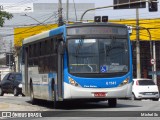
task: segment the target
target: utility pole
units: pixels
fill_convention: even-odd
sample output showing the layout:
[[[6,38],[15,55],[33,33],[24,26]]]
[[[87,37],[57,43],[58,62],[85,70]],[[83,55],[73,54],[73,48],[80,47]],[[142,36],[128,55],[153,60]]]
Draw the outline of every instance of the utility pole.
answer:
[[[64,24],[62,14],[62,2],[63,1],[59,0],[58,9],[58,26],[62,26]]]
[[[12,72],[12,70],[11,63],[12,65],[11,60],[12,48],[12,41],[10,39],[10,47],[9,60],[9,68]]]
[[[157,78],[156,71],[157,73],[156,66],[156,50],[155,41],[153,41],[153,58],[155,61],[155,63],[154,63],[152,68],[154,72],[153,79],[155,84],[157,84]]]
[[[68,23],[69,19],[69,0],[66,0],[66,23]]]
[[[141,78],[141,70],[140,57],[140,46],[139,33],[139,10],[137,7],[136,12],[136,58],[137,72],[137,78]]]

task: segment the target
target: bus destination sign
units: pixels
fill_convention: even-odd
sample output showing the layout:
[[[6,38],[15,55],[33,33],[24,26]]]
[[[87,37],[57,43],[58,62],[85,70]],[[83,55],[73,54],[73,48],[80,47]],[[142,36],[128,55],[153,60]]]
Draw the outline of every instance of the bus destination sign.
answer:
[[[127,35],[127,28],[123,28],[119,27],[120,28],[114,27],[78,27],[76,28],[68,28],[67,33],[67,35],[106,35],[104,34],[108,35],[106,34],[111,35]]]

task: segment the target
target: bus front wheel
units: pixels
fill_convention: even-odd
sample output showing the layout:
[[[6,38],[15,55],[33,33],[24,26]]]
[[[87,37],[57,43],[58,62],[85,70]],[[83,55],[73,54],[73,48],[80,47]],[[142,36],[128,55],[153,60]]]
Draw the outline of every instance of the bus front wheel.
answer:
[[[117,99],[115,98],[110,98],[109,100],[108,98],[108,103],[109,107],[116,107],[117,105]]]

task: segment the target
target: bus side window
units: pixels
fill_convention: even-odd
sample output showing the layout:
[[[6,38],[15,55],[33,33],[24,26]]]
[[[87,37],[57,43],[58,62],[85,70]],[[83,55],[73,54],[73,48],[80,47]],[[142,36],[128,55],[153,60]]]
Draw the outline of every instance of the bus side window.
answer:
[[[43,42],[45,41],[41,42],[41,56],[45,55],[45,42]]]
[[[22,64],[25,64],[25,53],[26,47],[22,46],[20,53],[21,52],[22,59],[21,60]]]
[[[45,40],[44,43],[44,55],[48,55],[48,47],[49,47],[47,43],[47,40]]]
[[[48,45],[47,50],[48,55],[51,54],[51,47],[52,49],[51,43],[51,39],[48,39],[47,42],[47,47]]]
[[[43,67],[42,69],[43,63],[43,59],[41,57],[39,60],[39,66],[38,64],[39,68],[38,66],[39,72],[39,73],[43,73]]]
[[[57,38],[54,42],[54,53],[57,53],[58,49],[58,42]]]
[[[37,56],[36,51],[36,44],[33,44],[32,48],[33,46],[33,56],[36,57]]]
[[[43,55],[42,54],[42,49],[41,51],[42,47],[41,49],[42,45],[40,41],[39,46],[39,56]]]
[[[31,45],[29,45],[29,59],[31,56]]]
[[[35,57],[34,56],[34,47],[35,46],[31,45],[31,58]]]
[[[39,47],[39,43],[37,43],[36,46],[36,57],[39,57],[39,49],[40,51]]]
[[[50,50],[51,54],[53,54],[53,37],[50,41],[51,45],[50,43],[51,52]]]
[[[45,42],[43,42],[45,41],[41,42],[41,49],[42,57],[44,55],[45,51]]]

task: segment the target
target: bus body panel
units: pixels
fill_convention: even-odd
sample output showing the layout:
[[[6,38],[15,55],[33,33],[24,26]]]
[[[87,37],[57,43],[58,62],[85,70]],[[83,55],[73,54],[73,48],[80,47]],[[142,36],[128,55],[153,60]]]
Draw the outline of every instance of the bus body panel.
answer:
[[[64,82],[68,83],[69,85],[69,80],[68,82],[69,77],[76,81],[82,88],[114,88],[119,86],[124,80],[128,78],[129,79],[129,83],[132,82],[132,77],[130,77],[130,73],[124,76],[113,78],[89,78],[77,77],[70,74],[67,74],[66,72],[66,77],[64,78]]]
[[[66,83],[64,83],[64,89],[65,87],[64,95],[64,99],[79,99],[92,98],[94,99],[98,98],[94,96],[94,93],[99,92],[104,92],[106,93],[106,97],[97,97],[100,98],[107,98],[105,99],[110,98],[130,98],[131,96],[131,92],[127,92],[131,90],[131,88],[132,84],[130,83],[121,87],[111,88],[85,88],[76,87]]]
[[[38,99],[44,98],[42,99],[53,101],[54,99],[54,93],[53,93],[54,91],[52,87],[53,87],[57,88],[56,87],[56,83],[54,86],[51,86],[54,84],[52,84],[53,82],[51,81],[55,81],[57,80],[57,76],[56,73],[42,74],[40,74],[36,73],[38,74],[33,74],[29,76],[29,81],[28,79],[29,83],[28,82],[29,86],[31,81],[32,81],[33,87],[33,93],[35,98],[40,98]],[[33,68],[30,68],[30,70],[33,70]]]

